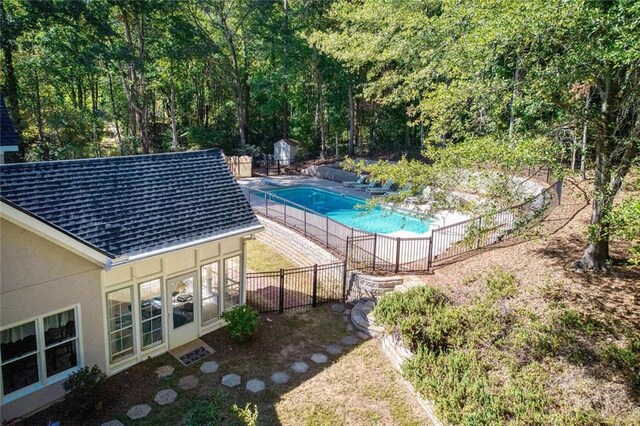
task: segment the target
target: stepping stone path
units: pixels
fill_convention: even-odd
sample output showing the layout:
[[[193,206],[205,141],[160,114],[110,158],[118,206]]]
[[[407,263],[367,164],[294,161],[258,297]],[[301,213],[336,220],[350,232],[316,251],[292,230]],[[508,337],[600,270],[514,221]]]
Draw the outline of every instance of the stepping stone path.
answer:
[[[145,417],[150,413],[151,409],[150,405],[144,404],[139,404],[141,405],[136,405],[130,408],[127,414],[128,417],[133,420],[140,419]]]
[[[153,400],[160,405],[165,405],[170,404],[174,402],[177,396],[177,393],[172,389],[166,389],[158,392]]]
[[[201,367],[200,366],[200,371],[207,374],[209,373],[213,373],[217,371],[219,367],[218,363],[214,361],[210,361],[203,363]]]
[[[175,368],[168,365],[163,365],[165,366],[158,367],[156,370],[157,376],[161,378],[169,376],[174,372]]]
[[[265,382],[261,380],[257,379],[251,379],[253,380],[249,380],[246,384],[246,390],[253,393],[257,393],[264,390],[265,388]]]
[[[343,313],[345,310],[345,306],[342,304],[336,303],[331,305],[331,310],[336,313]]]
[[[124,424],[118,420],[111,420],[113,421],[109,421],[102,424],[102,426],[124,426]]]
[[[352,324],[350,322],[347,326],[347,330],[350,332],[352,332],[354,329]]]
[[[299,373],[305,373],[307,372],[309,368],[308,364],[302,361],[297,361],[292,364],[291,368],[294,372]]]
[[[271,375],[271,379],[274,383],[279,384],[283,384],[287,383],[290,379],[290,375],[285,372],[276,372]]]
[[[358,343],[358,339],[352,336],[345,336],[342,340],[342,344],[345,345],[354,345]]]
[[[329,354],[336,355],[341,353],[342,351],[342,346],[338,344],[332,344],[327,346],[326,345],[326,350]]]
[[[321,353],[316,353],[311,356],[311,360],[316,363],[321,364],[321,363],[325,363],[328,361],[328,357],[325,355]]]
[[[222,379],[221,383],[225,386],[229,387],[233,387],[238,386],[241,382],[241,378],[239,375],[233,374],[226,374]]]
[[[181,389],[186,390],[194,388],[198,386],[199,382],[198,378],[192,375],[188,375],[183,377],[179,380],[178,385]]]
[[[351,311],[351,308],[347,308],[346,310],[345,308],[344,315],[350,315]]]

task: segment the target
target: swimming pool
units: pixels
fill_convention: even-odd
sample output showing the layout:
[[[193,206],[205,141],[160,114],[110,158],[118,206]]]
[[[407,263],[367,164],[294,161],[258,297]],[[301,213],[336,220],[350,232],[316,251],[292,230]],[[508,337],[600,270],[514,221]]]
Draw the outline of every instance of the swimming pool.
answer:
[[[330,218],[347,226],[371,233],[388,234],[400,231],[404,231],[419,234],[425,234],[429,229],[430,221],[403,214],[380,206],[370,210],[355,207],[364,205],[367,200],[310,187],[293,187],[281,189],[271,190],[270,193],[307,208]]]

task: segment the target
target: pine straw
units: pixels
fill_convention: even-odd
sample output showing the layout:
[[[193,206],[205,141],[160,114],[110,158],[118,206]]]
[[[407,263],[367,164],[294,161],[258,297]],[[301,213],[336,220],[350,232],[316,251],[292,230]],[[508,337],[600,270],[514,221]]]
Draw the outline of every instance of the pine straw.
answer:
[[[586,231],[590,217],[590,194],[592,181],[581,182],[570,178],[565,181],[562,205],[555,208],[543,223],[520,240],[507,242],[500,247],[489,249],[463,259],[455,259],[437,267],[434,275],[421,277],[422,281],[441,290],[455,303],[465,304],[481,295],[486,289],[479,278],[482,273],[498,266],[514,274],[518,284],[518,294],[508,302],[508,309],[525,308],[543,317],[548,315],[552,307],[560,305],[610,326],[614,331],[598,341],[579,342],[587,348],[611,344],[621,345],[626,340],[624,330],[640,334],[640,267],[614,266],[610,275],[601,275],[589,272],[578,273],[569,266],[580,257],[586,245]],[[640,401],[632,395],[622,378],[618,377],[597,360],[587,365],[577,365],[561,358],[554,358],[547,366],[551,379],[549,391],[563,407],[593,408],[603,416],[618,421],[625,418],[640,419]],[[625,258],[627,244],[612,241],[611,253],[614,258]],[[487,358],[500,359],[500,354],[487,353]]]

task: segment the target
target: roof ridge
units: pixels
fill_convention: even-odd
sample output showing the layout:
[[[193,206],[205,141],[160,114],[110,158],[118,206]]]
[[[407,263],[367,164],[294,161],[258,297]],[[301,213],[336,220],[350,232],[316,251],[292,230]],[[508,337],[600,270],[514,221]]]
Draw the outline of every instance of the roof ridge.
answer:
[[[184,156],[218,152],[222,152],[221,148],[207,148],[209,149],[187,151],[167,152],[160,153],[138,154],[119,156],[94,157],[74,159],[40,161],[16,163],[12,163],[0,164],[0,168],[6,168],[18,166],[47,165],[63,164],[82,163],[109,161],[109,160],[113,161],[129,159],[154,158],[170,156]]]

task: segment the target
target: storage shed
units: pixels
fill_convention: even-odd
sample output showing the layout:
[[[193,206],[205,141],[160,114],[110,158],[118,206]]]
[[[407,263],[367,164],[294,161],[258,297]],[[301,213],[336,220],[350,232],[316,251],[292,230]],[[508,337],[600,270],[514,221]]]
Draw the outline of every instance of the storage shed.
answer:
[[[281,166],[287,166],[291,164],[295,158],[300,144],[298,141],[291,139],[286,138],[280,140],[274,144],[274,161],[279,161]]]

